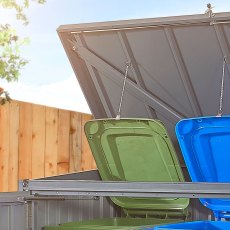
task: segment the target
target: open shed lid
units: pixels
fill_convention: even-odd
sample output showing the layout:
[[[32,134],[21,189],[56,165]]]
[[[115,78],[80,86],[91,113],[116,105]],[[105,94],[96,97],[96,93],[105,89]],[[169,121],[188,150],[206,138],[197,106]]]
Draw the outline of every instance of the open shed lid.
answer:
[[[222,70],[223,57],[228,56],[225,84],[224,98],[230,98],[230,80],[229,76],[230,42],[230,13],[221,13],[213,15],[208,14],[187,16],[169,17],[150,19],[127,20],[121,21],[67,25],[60,26],[57,31],[91,110],[95,118],[115,117],[119,106],[120,99],[127,61],[132,63],[128,74],[121,113],[121,117],[159,118],[165,124],[175,145],[176,142],[174,127],[178,120],[188,117],[212,115],[217,114],[219,100]],[[230,113],[230,104],[224,101],[224,113]]]
[[[230,182],[229,168],[230,156],[229,152],[230,150],[230,116],[226,116],[222,117],[201,117],[181,120],[176,126],[176,132],[181,149],[190,175],[193,182]],[[220,199],[202,198],[201,201],[203,205],[213,210],[216,217],[219,218],[223,217],[230,218],[230,199]]]

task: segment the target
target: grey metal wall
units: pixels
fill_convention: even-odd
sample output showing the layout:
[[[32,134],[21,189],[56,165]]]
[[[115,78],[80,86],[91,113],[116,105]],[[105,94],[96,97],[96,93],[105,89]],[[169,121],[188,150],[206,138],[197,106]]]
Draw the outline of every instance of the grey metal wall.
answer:
[[[61,223],[91,219],[103,218],[110,217],[120,216],[120,210],[115,208],[106,198],[101,197],[97,200],[75,200],[74,202],[70,200],[68,201],[39,201],[34,203],[33,219],[33,223],[32,230],[41,230],[45,226],[57,225]],[[201,204],[198,199],[192,199],[190,204],[191,216],[191,220],[209,220],[213,219],[212,212],[203,206]]]
[[[57,196],[48,196],[40,198],[35,196],[31,197],[29,192],[21,191],[22,192],[10,193],[0,193],[0,230],[42,230],[44,226],[48,226],[57,225],[63,223],[91,219],[121,216],[121,210],[113,204],[110,200],[105,197],[68,196],[63,197]],[[211,211],[201,205],[198,199],[191,199],[190,206],[192,220],[205,220],[213,218]],[[96,180],[100,179],[97,171],[88,171],[90,172],[85,172],[54,177],[46,178],[48,180],[56,180],[54,179],[63,180],[73,179],[80,180],[87,180],[91,179]],[[31,199],[34,201],[23,202],[24,197]]]
[[[99,218],[112,217],[119,215],[119,211],[115,210],[114,208],[106,198],[101,197],[97,199],[91,198],[82,198],[78,200],[68,200],[58,201],[52,200],[40,201],[36,201],[32,203],[32,230],[39,230],[46,226],[57,225],[61,223],[71,222],[76,221]]]
[[[115,210],[114,208],[106,198],[101,197],[97,199],[93,198],[82,198],[79,200],[64,200],[60,201],[54,200],[51,197],[50,200],[36,201],[25,203],[2,203],[0,198],[0,230],[41,230],[44,226],[57,225],[61,223],[76,221],[99,218],[108,217],[113,217],[119,215],[119,209]]]
[[[29,229],[28,226],[28,219],[27,210],[28,206],[27,204],[23,204],[14,203],[10,204],[0,204],[0,229],[3,230],[25,230]]]
[[[57,225],[61,223],[76,221],[99,218],[113,217],[121,215],[121,211],[117,208],[115,208],[107,198],[99,197],[98,199],[82,197],[78,200],[72,200],[70,196],[68,200],[55,200],[52,198],[46,200],[42,200],[25,203],[2,203],[0,198],[0,230],[42,230],[44,226]],[[191,208],[191,220],[202,220],[213,219],[212,213],[206,208],[201,205],[198,199],[191,199],[190,210]]]

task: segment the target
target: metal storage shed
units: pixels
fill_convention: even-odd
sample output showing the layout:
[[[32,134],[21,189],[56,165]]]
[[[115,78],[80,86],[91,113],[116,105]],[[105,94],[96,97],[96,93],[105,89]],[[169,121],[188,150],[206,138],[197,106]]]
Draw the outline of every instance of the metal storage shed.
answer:
[[[213,14],[148,19],[145,19],[75,25],[59,26],[58,33],[80,84],[93,114],[95,118],[116,117],[123,85],[125,72],[129,63],[128,73],[121,112],[121,117],[140,117],[157,118],[163,121],[167,127],[176,147],[177,144],[174,133],[175,123],[182,118],[205,115],[216,115],[219,107],[221,81],[224,56],[227,57],[224,86],[224,99],[228,98],[230,93],[229,80],[229,67],[230,13]],[[101,182],[96,171],[93,171],[37,180],[30,180],[19,183],[23,192],[0,195],[0,214],[1,228],[22,230],[27,229],[37,230],[46,225],[52,225],[69,221],[101,217],[116,216],[120,213],[103,197],[112,195],[121,196],[144,196],[201,197],[230,197],[230,184],[196,184],[192,183],[172,184],[105,182]],[[192,203],[193,219],[204,219],[210,218],[209,213],[196,203]],[[230,107],[227,100],[223,102],[224,113],[230,113]]]

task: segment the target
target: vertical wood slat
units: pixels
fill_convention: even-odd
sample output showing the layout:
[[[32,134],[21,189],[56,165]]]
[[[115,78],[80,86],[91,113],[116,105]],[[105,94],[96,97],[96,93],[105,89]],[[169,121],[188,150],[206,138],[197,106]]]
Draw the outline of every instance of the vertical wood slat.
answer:
[[[8,170],[9,168],[9,123],[9,104],[5,104],[4,106],[1,106],[0,111],[0,189],[3,193],[4,192],[8,191],[9,187],[8,188],[9,180]]]
[[[19,130],[19,103],[17,102],[12,101],[9,105],[10,110],[9,113],[9,118],[10,122],[9,131],[10,134],[9,139],[10,139],[9,148],[9,191],[17,191],[18,189],[18,169],[19,171],[18,162],[18,152],[19,142],[18,138]]]
[[[33,114],[32,135],[32,178],[39,178],[44,177],[45,169],[45,136],[46,138],[45,131],[45,106],[33,105]]]
[[[20,111],[19,132],[19,179],[23,179],[28,178],[28,179],[32,178],[32,104],[22,102],[20,105]]]
[[[58,110],[54,108],[46,107],[46,135],[45,158],[45,176],[52,176],[57,175],[57,164],[58,144]]]
[[[81,113],[71,112],[70,115],[70,165],[69,172],[77,172],[81,170],[81,158],[82,140],[82,127],[83,129],[81,122],[82,118],[82,114]]]
[[[70,136],[69,138],[70,128],[70,112],[66,110],[59,110],[58,127],[58,145],[57,170],[58,174],[64,174],[69,172],[69,162],[70,158],[69,153],[69,144]]]

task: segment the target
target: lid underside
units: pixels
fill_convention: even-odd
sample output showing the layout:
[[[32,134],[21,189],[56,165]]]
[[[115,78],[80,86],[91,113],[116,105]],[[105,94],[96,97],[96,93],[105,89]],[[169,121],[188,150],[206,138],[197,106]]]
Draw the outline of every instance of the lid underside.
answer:
[[[224,98],[230,98],[229,60],[230,56],[229,48],[230,44],[230,13],[218,13],[211,19],[208,14],[150,19],[127,20],[123,21],[59,26],[58,33],[91,110],[95,118],[116,117],[119,104],[127,62],[131,62],[131,68],[129,69],[121,112],[121,117],[157,118],[165,124],[175,145],[176,141],[174,130],[175,124],[182,118],[199,116],[216,115],[218,110],[220,93],[223,57],[227,55],[226,75],[225,79]],[[230,113],[230,104],[225,99],[223,106],[225,115]]]
[[[153,120],[149,120],[123,119],[119,120],[113,119],[107,119],[105,120],[94,120],[86,123],[85,128],[85,132],[98,167],[99,172],[103,180],[120,181],[142,181],[165,182],[175,182],[184,181],[184,180],[175,151],[170,140],[167,132],[161,122]],[[138,198],[116,197],[111,199],[118,205],[126,209],[140,209],[139,214],[144,214],[143,210],[154,210],[177,211],[181,213],[188,206],[188,199],[168,198]]]

